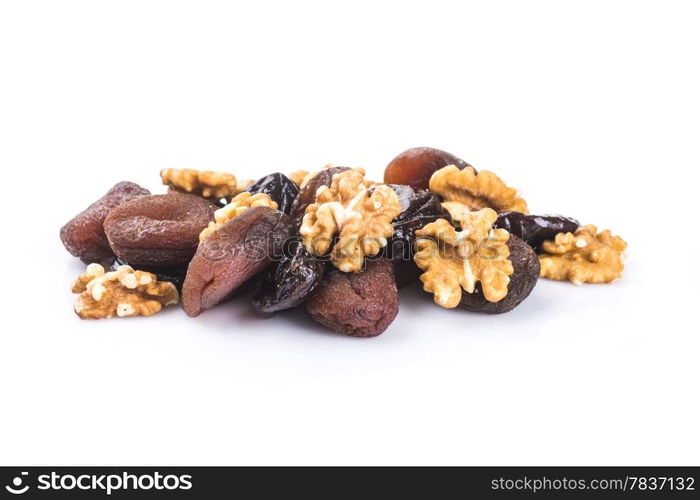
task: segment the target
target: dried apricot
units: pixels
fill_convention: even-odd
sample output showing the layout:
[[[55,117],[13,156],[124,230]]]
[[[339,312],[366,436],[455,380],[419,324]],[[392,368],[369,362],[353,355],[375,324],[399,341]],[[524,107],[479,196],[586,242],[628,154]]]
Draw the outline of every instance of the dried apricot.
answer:
[[[400,154],[389,163],[385,170],[384,177],[384,184],[399,184],[408,185],[417,190],[424,190],[428,189],[429,180],[434,172],[448,165],[455,165],[461,169],[471,165],[449,153],[438,149],[427,147],[415,147],[407,150]]]

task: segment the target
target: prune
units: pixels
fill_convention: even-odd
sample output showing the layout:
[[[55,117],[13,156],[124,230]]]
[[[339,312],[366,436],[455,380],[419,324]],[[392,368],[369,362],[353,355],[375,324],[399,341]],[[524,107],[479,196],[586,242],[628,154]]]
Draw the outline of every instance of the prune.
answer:
[[[309,297],[306,303],[307,310],[313,319],[329,328],[348,335],[362,337],[376,336],[384,332],[397,315],[399,306],[399,299],[392,266],[386,259],[366,260],[366,269],[357,273],[344,273],[334,268],[328,269],[319,285]]]
[[[281,173],[274,173],[263,177],[244,190],[252,194],[263,193],[268,195],[274,201],[278,204],[278,209],[285,214],[289,214],[293,203],[299,192],[298,186],[290,179],[285,175]]]
[[[301,224],[307,206],[315,201],[316,192],[320,186],[330,186],[332,182],[332,178],[334,174],[350,169],[346,167],[332,167],[320,171],[310,179],[308,183],[300,190],[293,204],[289,214],[293,221],[294,225],[298,228]]]
[[[163,269],[142,266],[135,270],[148,272],[156,275],[158,281],[165,282],[172,282],[179,292],[182,288],[187,270],[187,266],[183,266]],[[126,265],[133,268],[134,266],[122,259],[115,257],[110,264],[111,271],[116,271],[121,266]]]
[[[168,268],[186,265],[195,253],[199,240],[199,233],[212,221],[216,206],[201,197],[189,194],[169,193],[170,194],[145,196],[126,203],[111,212],[105,221],[104,228],[115,255],[137,267]]]
[[[460,170],[470,165],[466,162],[445,151],[428,147],[419,147],[409,149],[400,154],[387,165],[384,175],[384,184],[401,184],[408,185],[417,190],[427,190],[430,177],[436,171],[448,165],[456,165]]]
[[[292,308],[302,303],[316,287],[320,282],[324,274],[325,262],[308,253],[301,242],[297,241],[291,243],[285,257],[268,271],[262,282],[261,290],[253,299],[254,310],[263,316],[269,316],[278,311]]]
[[[391,261],[394,268],[397,286],[401,287],[417,279],[422,272],[413,261],[413,244],[415,240],[415,231],[440,218],[450,220],[449,214],[441,205],[439,198],[435,195],[426,191],[414,191],[410,186],[396,185],[390,185],[396,191],[403,211],[393,220],[394,234],[390,239],[386,248],[386,255]]]
[[[151,194],[148,190],[134,183],[125,181],[117,184],[109,190],[106,194],[68,222],[60,229],[60,237],[66,249],[73,255],[80,258],[85,263],[97,262],[111,257],[113,253],[103,227],[104,220],[113,209],[132,199]]]
[[[499,215],[493,227],[506,229],[507,231],[523,240],[537,252],[540,252],[542,243],[546,240],[554,238],[556,234],[576,231],[580,225],[578,221],[572,218],[556,215],[528,215],[518,212],[510,211],[506,211],[498,214]]]
[[[521,303],[531,292],[537,283],[540,267],[538,258],[532,248],[519,238],[511,234],[507,244],[510,251],[510,257],[514,270],[510,278],[507,295],[501,300],[497,302],[490,302],[485,299],[481,289],[481,283],[477,283],[475,291],[471,294],[463,291],[460,306],[468,311],[496,314],[508,312]]]
[[[292,235],[292,225],[287,215],[268,207],[253,207],[230,220],[201,243],[189,266],[182,292],[182,300],[183,308],[188,315],[193,317],[229,298],[238,287],[272,263],[282,257],[284,243]]]

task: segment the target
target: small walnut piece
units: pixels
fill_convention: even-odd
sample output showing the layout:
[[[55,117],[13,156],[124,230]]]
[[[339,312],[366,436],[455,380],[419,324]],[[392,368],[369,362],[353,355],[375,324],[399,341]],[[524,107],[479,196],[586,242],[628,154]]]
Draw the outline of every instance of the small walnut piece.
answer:
[[[425,271],[420,277],[425,291],[433,293],[435,302],[444,308],[454,308],[459,304],[463,290],[470,294],[474,292],[477,281],[481,283],[484,297],[490,302],[497,302],[505,297],[508,292],[509,276],[515,271],[509,258],[510,253],[507,244],[510,234],[502,229],[492,229],[492,225],[497,217],[496,212],[488,207],[478,211],[463,215],[461,222],[462,230],[458,232],[446,219],[439,219],[416,231],[416,236],[414,261],[418,267]]]
[[[150,316],[161,310],[163,306],[175,304],[179,301],[179,295],[175,286],[169,282],[158,282],[155,275],[144,271],[135,271],[129,266],[121,266],[115,271],[106,273],[103,267],[98,264],[90,264],[85,272],[73,283],[72,292],[79,294],[75,302],[75,311],[81,319],[98,319],[115,317]]]
[[[213,199],[229,198],[240,192],[254,181],[248,181],[238,182],[235,175],[226,172],[218,171],[203,171],[192,169],[179,169],[167,168],[161,170],[160,174],[163,183],[176,190],[194,194]]]
[[[541,268],[540,276],[555,280],[568,280],[577,285],[585,283],[609,283],[621,277],[624,268],[623,253],[627,246],[626,242],[618,236],[612,236],[610,229],[598,233],[595,225],[583,225],[573,233],[560,233],[556,235],[554,240],[547,240],[542,245],[543,254],[539,256]]]
[[[482,170],[477,173],[474,168],[468,166],[461,170],[456,165],[449,165],[433,173],[429,182],[429,190],[442,197],[445,202],[459,202],[465,205],[471,210],[479,210],[483,208],[491,208],[498,212],[507,211],[528,212],[527,204],[524,199],[518,197],[517,192],[514,188],[509,187],[495,174],[489,171]]]
[[[296,185],[301,187],[302,183],[303,183],[305,178],[309,175],[309,172],[305,170],[299,170],[292,172],[289,176],[289,177]]]
[[[376,255],[387,243],[387,238],[393,234],[392,221],[401,211],[398,195],[387,185],[376,185],[370,190],[368,184],[364,179],[365,171],[359,167],[333,175],[331,186],[321,186],[316,193],[315,203],[310,204],[307,208],[299,231],[308,252],[317,255],[325,255],[333,244],[335,236],[339,236],[331,251],[331,263],[342,272],[357,272],[362,269],[365,256]]]
[[[251,195],[251,193],[244,191],[235,196],[230,203],[214,212],[215,221],[209,223],[208,227],[201,232],[199,238],[200,242],[227,222],[252,207],[265,206],[276,210],[278,207],[277,203],[272,200],[270,196],[264,193],[259,193]]]

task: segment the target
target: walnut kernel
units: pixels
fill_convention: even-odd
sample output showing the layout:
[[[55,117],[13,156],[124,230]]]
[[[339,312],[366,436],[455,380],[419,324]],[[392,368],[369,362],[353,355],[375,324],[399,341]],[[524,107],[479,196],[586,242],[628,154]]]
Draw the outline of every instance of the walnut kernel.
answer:
[[[150,316],[160,311],[162,307],[177,303],[179,299],[179,294],[175,286],[169,282],[159,282],[154,274],[142,271],[135,271],[129,266],[121,266],[115,271],[106,273],[103,267],[98,264],[90,264],[85,271],[73,284],[72,289],[73,293],[79,294],[74,305],[75,311],[81,319],[98,319],[115,317]]]
[[[510,235],[506,230],[491,228],[497,217],[496,212],[488,207],[464,216],[461,221],[462,231],[457,231],[446,219],[439,219],[416,231],[416,237],[414,261],[424,272],[420,277],[425,291],[433,293],[435,302],[444,308],[454,308],[459,304],[463,290],[468,293],[474,293],[476,282],[480,282],[484,297],[490,302],[497,302],[506,296],[513,268],[507,243]]]
[[[163,184],[167,185],[175,190],[188,193],[196,194],[206,198],[216,199],[229,198],[237,194],[254,182],[252,181],[246,181],[238,182],[235,175],[221,171],[203,171],[192,169],[181,169],[167,168],[161,170],[160,174]]]
[[[626,242],[618,236],[612,236],[610,229],[598,233],[595,225],[583,225],[573,233],[560,233],[556,235],[554,240],[547,240],[542,245],[543,254],[539,257],[541,267],[540,276],[555,280],[568,280],[577,285],[585,283],[609,283],[621,277],[624,268],[623,253],[627,246]]]
[[[445,202],[459,202],[465,205],[471,210],[479,210],[483,208],[491,208],[498,212],[507,210],[527,213],[528,209],[525,200],[519,197],[515,189],[507,186],[497,175],[490,171],[482,170],[477,173],[473,167],[468,166],[461,170],[456,165],[449,165],[437,171],[431,176],[429,183],[429,190],[442,197]]]
[[[393,234],[392,220],[402,211],[395,191],[385,185],[376,185],[370,191],[368,183],[364,179],[365,171],[359,167],[333,175],[331,186],[321,186],[317,191],[315,201],[307,207],[299,231],[307,250],[314,255],[325,255],[331,248],[331,263],[342,272],[357,272],[361,270],[366,255],[376,255],[387,243],[387,238]],[[335,236],[339,237],[333,246]]]
[[[244,191],[235,196],[230,203],[214,212],[215,221],[209,223],[208,227],[201,231],[199,238],[200,242],[227,222],[238,215],[250,208],[260,206],[269,207],[276,210],[278,207],[277,203],[272,200],[270,196],[264,193],[259,193],[251,195],[251,193]]]

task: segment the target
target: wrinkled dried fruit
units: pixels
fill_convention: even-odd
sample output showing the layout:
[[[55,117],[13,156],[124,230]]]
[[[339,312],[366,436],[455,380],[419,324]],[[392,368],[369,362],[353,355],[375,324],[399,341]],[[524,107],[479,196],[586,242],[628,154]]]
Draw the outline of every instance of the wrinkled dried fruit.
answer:
[[[385,256],[391,260],[394,269],[397,286],[401,287],[418,279],[422,271],[415,264],[413,260],[413,245],[415,241],[415,231],[440,218],[449,219],[449,214],[442,207],[439,198],[435,195],[426,191],[414,191],[411,187],[403,185],[391,185],[390,187],[397,193],[402,211],[393,221],[394,233],[387,246]]]
[[[244,190],[254,194],[263,193],[268,195],[272,200],[276,202],[280,211],[286,214],[290,213],[292,206],[299,192],[298,186],[290,179],[285,175],[281,173],[273,173],[262,178]]]
[[[317,189],[322,186],[331,186],[333,175],[350,169],[346,167],[332,167],[320,171],[310,178],[301,189],[295,199],[289,214],[297,228],[300,226],[307,207],[315,202]]]
[[[497,302],[491,302],[485,299],[480,283],[477,283],[474,293],[463,292],[459,306],[470,311],[492,314],[504,313],[510,311],[522,302],[531,292],[537,283],[540,267],[537,256],[530,246],[512,233],[507,243],[510,253],[509,259],[512,263],[514,272],[510,277],[507,296]]]
[[[325,261],[319,259],[308,253],[301,242],[296,241],[291,244],[284,258],[268,271],[263,280],[261,289],[253,300],[254,309],[262,316],[268,316],[278,311],[292,308],[302,303],[316,287],[320,282],[323,276],[325,268]]]
[[[112,211],[105,221],[104,228],[114,253],[120,258],[137,267],[168,268],[186,265],[195,253],[199,240],[199,234],[213,218],[217,206],[198,196],[178,193],[142,197],[129,202]]]
[[[200,244],[194,257],[190,263],[182,292],[182,300],[183,308],[188,315],[193,317],[227,299],[244,282],[283,256],[283,245],[293,232],[290,220],[285,214],[268,207],[253,207],[232,219],[210,235]]]
[[[511,211],[507,211],[500,213],[493,227],[506,229],[507,231],[523,240],[537,252],[541,252],[541,245],[545,240],[552,239],[559,233],[563,233],[574,232],[580,225],[578,221],[572,218],[556,215],[527,215],[519,212]]]
[[[86,263],[96,262],[111,257],[113,253],[104,230],[103,224],[106,218],[113,209],[133,199],[150,194],[148,190],[132,182],[120,182],[110,189],[106,194],[68,222],[60,231],[60,237],[66,249],[73,255],[79,258]]]
[[[183,266],[171,268],[159,268],[145,267],[141,266],[138,270],[154,274],[159,282],[169,282],[174,284],[179,292],[182,288],[187,270],[187,266]],[[111,263],[110,268],[113,271],[117,271],[122,266],[128,266],[133,268],[133,266],[125,260],[115,257]]]
[[[469,164],[449,153],[438,149],[427,147],[415,147],[407,150],[400,154],[389,163],[385,170],[384,177],[384,184],[401,184],[408,185],[417,190],[428,190],[429,179],[434,172],[448,165],[455,165],[461,169],[470,165]]]
[[[306,307],[312,318],[326,327],[351,336],[368,337],[377,336],[386,330],[398,313],[399,299],[392,266],[386,259],[366,260],[366,269],[357,273],[344,273],[334,268],[329,268],[320,284],[307,300]]]

